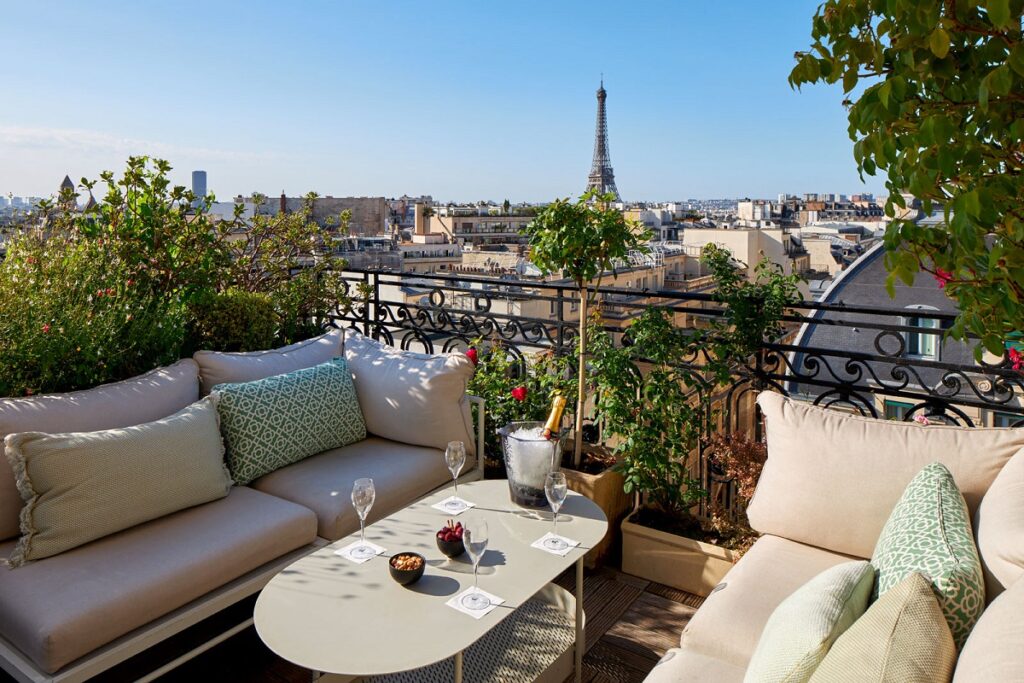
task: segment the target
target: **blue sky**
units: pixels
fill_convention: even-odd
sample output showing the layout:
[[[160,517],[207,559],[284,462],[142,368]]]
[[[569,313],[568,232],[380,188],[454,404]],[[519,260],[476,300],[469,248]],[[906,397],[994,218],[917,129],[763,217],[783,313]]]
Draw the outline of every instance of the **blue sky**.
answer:
[[[210,188],[221,198],[252,191],[349,195],[431,194],[438,200],[541,201],[582,191],[592,156],[596,88],[603,70],[607,90],[611,155],[620,191],[626,199],[651,200],[697,197],[774,197],[777,193],[881,191],[880,179],[862,185],[855,171],[840,90],[821,86],[794,92],[785,81],[795,52],[809,45],[810,20],[819,0],[702,2],[687,0],[659,2],[305,2],[47,2],[0,1],[5,57],[0,62],[0,194],[50,194],[67,171],[74,179],[121,167],[128,154],[145,153],[169,159],[183,184],[194,167],[208,170]]]

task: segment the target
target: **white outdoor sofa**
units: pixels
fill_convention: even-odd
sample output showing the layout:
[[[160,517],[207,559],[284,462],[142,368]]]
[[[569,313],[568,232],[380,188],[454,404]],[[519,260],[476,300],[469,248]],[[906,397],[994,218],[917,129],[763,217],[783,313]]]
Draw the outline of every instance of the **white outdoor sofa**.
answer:
[[[68,394],[0,400],[0,436],[23,431],[65,432],[109,429],[139,424],[168,416],[197,401],[216,383],[249,381],[323,363],[345,352],[369,431],[366,440],[319,454],[261,477],[248,486],[234,486],[225,498],[184,510],[15,569],[0,567],[0,667],[20,681],[83,681],[106,670],[254,594],[294,559],[359,528],[349,497],[353,479],[372,476],[378,493],[370,520],[385,516],[451,481],[441,450],[448,440],[463,440],[467,448],[466,480],[482,478],[483,401],[467,395],[464,382],[472,373],[471,361],[460,353],[435,356],[398,352],[350,331],[334,330],[324,336],[277,350],[247,354],[204,353],[129,380]],[[9,554],[17,536],[22,502],[6,459],[0,459],[0,540],[0,557]],[[149,681],[252,624],[251,612],[248,617],[144,677]],[[479,413],[475,433],[470,414],[473,403]]]

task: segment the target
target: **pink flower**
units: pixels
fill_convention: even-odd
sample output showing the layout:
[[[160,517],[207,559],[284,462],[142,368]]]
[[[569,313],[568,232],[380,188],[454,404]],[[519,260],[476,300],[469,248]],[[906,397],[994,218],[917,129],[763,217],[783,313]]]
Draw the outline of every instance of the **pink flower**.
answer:
[[[940,289],[944,289],[947,284],[953,279],[953,274],[950,272],[938,267],[935,270],[934,277],[939,286]]]
[[[511,394],[514,399],[519,402],[525,401],[527,397],[527,388],[524,386],[519,386],[511,389]]]
[[[1010,348],[1008,351],[1008,358],[1013,370],[1020,371],[1024,368],[1024,353],[1015,348]]]
[[[475,348],[469,348],[464,354],[470,359],[475,367],[478,363],[478,353]]]
[[[913,417],[914,421],[922,425],[926,425],[926,426],[931,424],[927,416],[922,414],[918,414]]]
[[[41,329],[44,334],[49,333],[49,332],[51,328],[50,324],[46,323],[47,324],[43,324]]]

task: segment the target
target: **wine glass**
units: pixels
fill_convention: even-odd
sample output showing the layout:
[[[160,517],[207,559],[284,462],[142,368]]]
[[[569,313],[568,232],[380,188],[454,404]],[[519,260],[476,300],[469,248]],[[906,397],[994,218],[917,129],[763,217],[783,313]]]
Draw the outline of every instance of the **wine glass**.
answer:
[[[562,538],[557,536],[557,521],[558,513],[567,495],[567,481],[563,472],[552,472],[547,474],[544,487],[546,497],[553,512],[553,537],[546,538],[543,544],[546,548],[557,551],[563,551],[568,547],[568,543]]]
[[[369,478],[360,478],[355,481],[352,490],[351,499],[360,521],[360,545],[351,549],[350,554],[355,559],[368,559],[376,555],[377,551],[372,547],[366,544],[365,537],[365,520],[375,500],[375,490],[373,480]]]
[[[461,604],[468,609],[476,611],[486,609],[491,603],[487,596],[479,592],[478,585],[478,565],[485,552],[488,542],[488,526],[486,520],[482,518],[468,519],[463,528],[463,538],[465,549],[469,554],[473,564],[474,580],[473,591],[466,594],[461,598]]]
[[[445,502],[445,508],[453,511],[457,511],[462,509],[465,505],[458,499],[458,483],[457,479],[458,475],[465,463],[466,459],[465,447],[463,441],[453,441],[449,442],[445,454],[445,459],[448,469],[452,473],[455,491],[454,498]]]

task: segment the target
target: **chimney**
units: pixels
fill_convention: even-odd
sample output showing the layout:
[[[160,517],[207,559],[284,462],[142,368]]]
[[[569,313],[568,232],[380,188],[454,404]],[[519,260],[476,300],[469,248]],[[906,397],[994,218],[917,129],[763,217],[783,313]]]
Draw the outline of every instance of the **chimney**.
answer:
[[[417,235],[423,235],[428,233],[426,220],[424,213],[425,205],[418,202],[414,204],[414,233]]]
[[[279,205],[279,214],[285,214],[287,211],[287,197],[283,189],[280,196]]]

